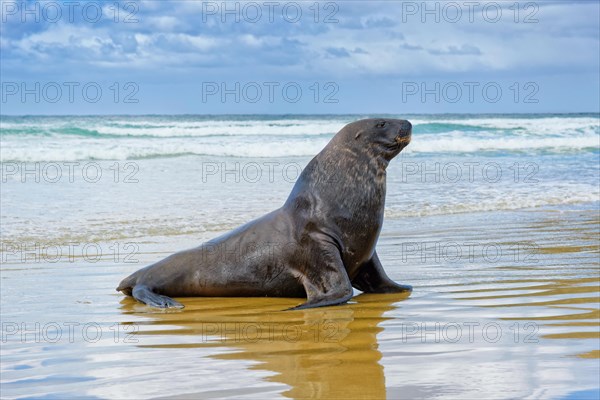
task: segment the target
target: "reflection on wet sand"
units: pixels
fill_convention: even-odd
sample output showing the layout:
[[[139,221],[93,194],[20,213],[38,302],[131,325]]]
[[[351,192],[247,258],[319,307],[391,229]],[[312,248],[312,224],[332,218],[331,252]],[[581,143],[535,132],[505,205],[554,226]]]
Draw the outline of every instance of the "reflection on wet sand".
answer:
[[[184,312],[163,312],[148,315],[150,319],[139,334],[156,338],[158,342],[140,346],[157,348],[172,347],[182,348],[207,347],[227,349],[209,357],[228,360],[247,360],[259,362],[253,368],[275,372],[268,380],[288,385],[290,389],[280,394],[293,398],[386,398],[386,389],[383,368],[379,361],[382,355],[378,349],[377,333],[384,329],[377,325],[386,319],[384,313],[393,309],[407,296],[394,294],[390,295],[358,295],[349,305],[294,311],[280,311],[298,302],[291,299],[221,298],[187,299]],[[126,313],[135,312],[138,306],[128,299],[122,301],[122,311]],[[189,335],[191,341],[181,342],[182,335]],[[144,337],[141,343],[148,343],[148,338]]]
[[[493,266],[482,264],[475,270],[485,277],[485,272],[507,270],[511,271],[511,277],[507,279],[497,272],[493,274],[495,279],[474,281],[456,284],[442,285],[448,287],[447,293],[455,300],[466,302],[470,305],[494,309],[494,317],[508,321],[534,321],[540,329],[540,337],[544,339],[596,339],[591,345],[596,347],[600,338],[600,266],[599,262],[598,229],[600,222],[596,213],[592,213],[576,224],[586,226],[587,230],[574,226],[562,224],[563,229],[558,231],[559,221],[553,220],[547,225],[555,230],[553,239],[558,243],[574,239],[577,231],[575,245],[548,245],[535,247],[535,256],[529,256],[530,262]],[[596,350],[572,354],[584,358],[600,358],[600,351]],[[541,232],[531,231],[527,235],[538,234]]]
[[[517,315],[506,316],[499,318],[508,321],[536,321],[541,328],[541,337],[548,339],[600,339],[600,331],[599,326],[600,312],[598,308],[600,287],[600,277],[560,279],[549,282],[545,280],[523,280],[497,281],[495,287],[479,289],[452,291],[461,297],[456,300],[466,300],[477,302],[478,306],[490,308],[522,308]],[[599,356],[598,351],[577,354],[582,357],[588,357]],[[511,286],[523,283],[531,284],[526,286]],[[550,323],[554,321],[568,321],[570,322]],[[509,283],[511,287],[502,287]]]

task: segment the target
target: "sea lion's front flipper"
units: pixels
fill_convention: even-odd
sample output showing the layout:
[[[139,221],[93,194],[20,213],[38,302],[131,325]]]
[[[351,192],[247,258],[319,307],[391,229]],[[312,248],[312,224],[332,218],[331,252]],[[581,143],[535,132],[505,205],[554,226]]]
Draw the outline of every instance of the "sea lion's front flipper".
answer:
[[[137,300],[150,306],[160,308],[184,308],[184,306],[180,303],[167,296],[162,295],[152,292],[152,290],[146,286],[137,284],[132,291],[132,296]]]
[[[406,292],[410,293],[412,291],[412,287],[408,285],[402,285],[395,282],[389,278],[385,272],[376,252],[375,252],[370,260],[361,266],[356,276],[352,281],[352,286],[366,293],[401,293]]]
[[[295,310],[335,305],[347,302],[353,295],[352,285],[343,264],[338,248],[330,244],[317,244],[317,249],[311,252],[311,259],[308,268],[300,277],[308,297],[306,302],[289,310]]]

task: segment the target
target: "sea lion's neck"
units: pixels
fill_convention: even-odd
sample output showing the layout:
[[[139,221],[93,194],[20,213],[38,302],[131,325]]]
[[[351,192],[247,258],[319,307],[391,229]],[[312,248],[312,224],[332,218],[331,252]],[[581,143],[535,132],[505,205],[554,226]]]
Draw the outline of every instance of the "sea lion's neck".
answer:
[[[385,175],[385,173],[390,161],[383,155],[378,151],[371,148],[366,150],[366,155],[367,153],[368,158],[372,163],[379,171]]]
[[[333,141],[308,163],[299,177],[286,204],[303,192],[318,193],[322,196],[329,197],[333,199],[343,197],[349,199],[354,203],[369,203],[374,205],[380,202],[383,206],[386,188],[386,171],[389,161],[383,157],[365,149],[337,145]]]

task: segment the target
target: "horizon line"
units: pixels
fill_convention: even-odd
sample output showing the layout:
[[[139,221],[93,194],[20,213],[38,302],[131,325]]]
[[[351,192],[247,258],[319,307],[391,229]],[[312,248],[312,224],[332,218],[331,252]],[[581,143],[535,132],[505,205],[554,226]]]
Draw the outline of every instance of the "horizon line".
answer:
[[[353,113],[204,113],[169,113],[125,114],[115,114],[111,113],[103,114],[0,114],[0,118],[7,117],[107,117],[111,116],[128,117],[159,116],[203,116],[207,117],[238,116],[270,116],[274,117],[289,116],[353,116],[365,114],[386,115],[401,115],[400,113],[363,112]],[[546,111],[542,112],[453,112],[429,113],[407,112],[402,115],[481,115],[554,115],[558,114],[567,115],[591,114],[600,116],[600,111],[575,111],[557,112]]]

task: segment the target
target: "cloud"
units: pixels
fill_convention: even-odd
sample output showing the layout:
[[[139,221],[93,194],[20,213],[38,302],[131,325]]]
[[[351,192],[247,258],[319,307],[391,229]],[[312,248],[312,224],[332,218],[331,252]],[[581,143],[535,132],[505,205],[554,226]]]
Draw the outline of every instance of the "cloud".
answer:
[[[326,49],[326,51],[330,56],[338,58],[350,57],[350,53],[345,48],[337,47],[338,48],[332,47],[330,47]]]
[[[171,16],[156,16],[154,17],[149,17],[147,21],[148,25],[149,26],[157,30],[171,32],[177,29],[179,22],[178,18]]]
[[[429,54],[438,55],[482,55],[480,49],[475,46],[464,44],[459,47],[452,45],[448,46],[444,49],[431,49],[427,50]]]
[[[302,3],[302,18],[293,22],[283,14],[281,4],[271,16],[265,7],[258,21],[250,22],[252,15],[227,16],[205,13],[206,2],[177,0],[166,2],[140,0],[135,9],[121,7],[116,22],[107,4],[102,20],[91,22],[82,17],[80,11],[72,22],[64,20],[53,23],[42,20],[21,22],[21,15],[8,16],[2,24],[0,72],[4,79],[51,79],[61,76],[65,79],[79,75],[91,80],[117,74],[141,81],[197,80],[209,76],[213,79],[266,79],[283,81],[340,79],[363,81],[443,77],[449,79],[457,76],[474,75],[493,79],[500,74],[514,77],[564,74],[577,79],[597,73],[600,65],[597,55],[600,51],[598,12],[599,3],[536,3],[538,8],[532,18],[538,22],[525,22],[532,11],[521,8],[517,23],[510,3],[502,4],[502,20],[492,23],[483,18],[480,6],[470,21],[464,9],[461,21],[451,22],[429,15],[424,23],[421,13],[410,15],[403,13],[402,2],[340,2],[329,8],[322,2],[317,15],[312,2]]]
[[[363,22],[362,26],[365,28],[386,28],[398,26],[398,22],[388,17],[374,17],[372,18],[368,18]]]
[[[399,45],[400,48],[406,50],[422,50],[423,48],[422,46],[407,44],[409,43],[403,43]]]
[[[80,16],[72,23],[17,23],[14,17],[5,24],[12,29],[3,29],[2,45],[3,57],[13,66],[20,61],[27,70],[27,60],[43,60],[49,68],[61,65],[66,58],[84,68],[100,63],[155,70],[163,66],[180,64],[181,68],[205,67],[208,59],[225,67],[240,67],[252,64],[254,69],[287,66],[301,66],[307,71],[359,73],[363,75],[432,73],[455,71],[503,70],[557,66],[557,54],[570,54],[558,60],[560,67],[588,65],[589,69],[598,64],[593,55],[598,47],[597,22],[591,16],[598,5],[541,4],[537,14],[539,23],[523,23],[526,15],[522,10],[518,24],[508,8],[503,8],[504,20],[491,24],[476,14],[473,22],[467,20],[467,16],[457,23],[432,19],[423,23],[421,15],[405,16],[400,3],[378,3],[381,7],[365,7],[356,3],[340,3],[337,8],[325,10],[323,4],[317,16],[310,4],[303,4],[302,18],[293,22],[283,17],[281,8],[271,15],[263,8],[260,20],[254,22],[254,15],[207,14],[200,2],[173,1],[168,4],[152,1],[141,1],[135,11],[122,7],[117,23],[107,14],[99,22],[91,23]],[[549,31],[555,38],[540,46],[547,37]],[[572,49],[588,49],[573,55]],[[127,17],[138,22],[125,23]],[[340,65],[338,59],[350,61]]]

